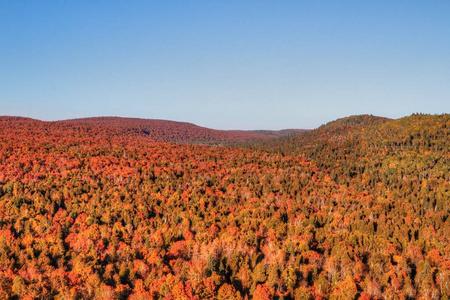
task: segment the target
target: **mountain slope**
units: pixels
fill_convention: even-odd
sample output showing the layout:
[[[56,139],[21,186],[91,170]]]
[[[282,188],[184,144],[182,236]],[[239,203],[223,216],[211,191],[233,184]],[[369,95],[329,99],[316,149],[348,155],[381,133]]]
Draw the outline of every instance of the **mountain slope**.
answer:
[[[354,116],[331,122],[314,130],[291,137],[282,139],[256,143],[252,147],[257,149],[289,155],[302,155],[326,171],[337,184],[345,185],[357,193],[373,195],[388,205],[390,210],[402,210],[401,206],[409,203],[417,217],[424,216],[427,212],[447,218],[450,212],[450,189],[450,114],[428,115],[419,114],[394,120],[368,116]]]

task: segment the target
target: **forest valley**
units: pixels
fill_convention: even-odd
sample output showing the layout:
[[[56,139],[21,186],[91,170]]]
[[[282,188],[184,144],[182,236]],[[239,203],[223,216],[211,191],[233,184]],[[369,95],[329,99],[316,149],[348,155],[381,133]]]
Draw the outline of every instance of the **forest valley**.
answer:
[[[450,299],[450,153],[450,115],[414,115],[395,120],[367,115],[353,116],[333,121],[314,130],[258,131],[224,131],[208,129],[191,124],[158,120],[115,118],[95,118],[48,122],[18,117],[0,117],[0,299],[368,299]]]

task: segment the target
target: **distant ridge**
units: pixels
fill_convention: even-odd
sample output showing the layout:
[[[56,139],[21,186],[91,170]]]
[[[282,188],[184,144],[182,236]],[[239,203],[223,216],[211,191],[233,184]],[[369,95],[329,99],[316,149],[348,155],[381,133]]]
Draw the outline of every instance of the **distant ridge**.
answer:
[[[142,139],[155,142],[166,142],[196,144],[213,145],[218,145],[239,142],[263,140],[267,140],[296,134],[305,131],[300,129],[272,130],[255,130],[251,131],[241,130],[217,130],[199,126],[191,123],[165,120],[116,117],[99,117],[81,118],[48,122],[29,118],[13,116],[2,116],[0,119],[0,126],[4,129],[35,132],[43,129],[47,135],[52,133],[56,136],[64,137],[64,135],[79,135],[87,137],[94,136],[98,138],[135,139]]]

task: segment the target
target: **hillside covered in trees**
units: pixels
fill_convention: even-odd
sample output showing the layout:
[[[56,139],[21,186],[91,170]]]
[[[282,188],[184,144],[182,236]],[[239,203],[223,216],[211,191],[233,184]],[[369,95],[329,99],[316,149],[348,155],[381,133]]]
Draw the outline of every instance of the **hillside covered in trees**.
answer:
[[[276,138],[293,135],[306,130],[296,129],[288,129],[276,131],[272,130],[256,130],[252,131],[238,130],[218,130],[206,128],[189,123],[163,120],[111,117],[105,117],[85,118],[48,122],[28,118],[16,117],[9,117],[5,116],[0,118],[0,126],[20,133],[24,133],[27,131],[32,134],[39,130],[41,134],[49,135],[64,139],[68,137],[77,139],[81,137],[89,139],[95,136],[99,136],[103,139],[108,140],[112,138],[158,142],[164,142],[218,146],[233,143],[275,139]]]
[[[0,117],[0,299],[384,299],[447,299],[450,292],[449,147],[450,115],[415,115],[397,120],[368,116],[350,117],[331,122],[317,129],[289,137],[273,138],[290,132],[221,132],[185,123],[133,119],[99,118],[46,122],[23,118]]]
[[[394,207],[399,200],[401,205],[407,201],[414,205],[417,210],[419,201],[425,202],[436,211],[449,212],[450,151],[450,115],[429,115],[417,114],[409,117],[394,120],[366,115],[347,117],[324,125],[317,129],[274,141],[260,142],[252,145],[251,148],[293,156],[301,155],[315,163],[321,170],[325,170],[336,183],[345,185],[359,193],[368,193],[391,202]]]

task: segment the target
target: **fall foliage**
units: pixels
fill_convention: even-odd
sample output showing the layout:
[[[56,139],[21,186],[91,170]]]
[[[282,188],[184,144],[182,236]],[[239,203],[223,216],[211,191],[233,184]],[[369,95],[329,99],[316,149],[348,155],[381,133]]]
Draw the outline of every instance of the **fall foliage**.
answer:
[[[280,134],[249,132],[219,132],[190,124],[182,126],[167,121],[149,122],[137,119],[100,118],[45,122],[24,118],[0,117],[0,299],[35,299],[48,298],[71,299],[190,299],[446,299],[450,293],[449,155],[450,115],[415,115],[396,120],[367,116],[350,117],[335,121],[314,130],[276,139]]]

